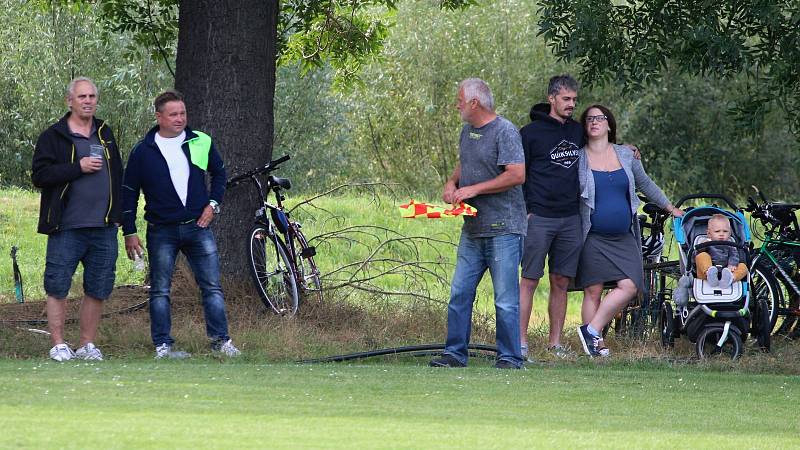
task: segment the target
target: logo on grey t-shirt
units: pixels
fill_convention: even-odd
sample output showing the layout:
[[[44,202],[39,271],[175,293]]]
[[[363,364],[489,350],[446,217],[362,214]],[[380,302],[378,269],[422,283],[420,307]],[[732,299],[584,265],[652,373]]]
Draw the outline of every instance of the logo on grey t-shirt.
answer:
[[[579,149],[576,144],[566,140],[561,140],[550,152],[550,159],[552,163],[557,164],[563,167],[568,168],[572,166],[579,158]]]

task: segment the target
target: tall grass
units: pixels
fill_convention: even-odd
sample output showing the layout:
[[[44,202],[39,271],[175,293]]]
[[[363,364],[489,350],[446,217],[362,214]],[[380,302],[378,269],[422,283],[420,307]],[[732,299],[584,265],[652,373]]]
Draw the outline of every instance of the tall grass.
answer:
[[[422,294],[444,305],[449,300],[449,282],[452,275],[462,219],[402,219],[396,206],[408,200],[388,195],[345,194],[318,198],[293,210],[293,217],[302,222],[304,233],[318,249],[315,258],[323,273],[324,286],[346,285],[337,290],[336,295],[357,302],[413,302],[420,300],[412,294]],[[39,193],[10,187],[0,191],[0,199],[5,206],[0,212],[0,303],[14,302],[14,287],[10,251],[12,244],[20,248],[17,256],[24,283],[26,301],[38,301],[44,298],[42,283],[47,237],[36,232]],[[532,322],[534,333],[546,331],[546,306],[549,287],[545,277],[537,291]],[[142,283],[145,274],[134,271],[131,263],[124,255],[124,241],[120,238],[120,256],[117,263],[117,285]],[[493,317],[493,292],[487,274],[478,291],[475,311]],[[73,279],[70,297],[81,296],[82,269],[80,265]],[[579,294],[571,294],[569,313],[572,320],[577,320],[580,298]],[[411,273],[407,267],[401,267],[403,263],[422,263],[425,269]],[[289,208],[305,200],[301,195],[289,199]],[[362,279],[380,275],[366,283],[357,283]],[[384,263],[381,259],[393,259],[394,263]],[[382,293],[370,293],[365,287]]]
[[[0,259],[0,303],[15,302],[13,273],[10,253],[12,245],[18,247],[17,258],[23,281],[26,301],[39,301],[44,299],[45,295],[42,283],[45,264],[47,237],[36,232],[39,212],[39,193],[12,187],[0,190],[0,202],[3,206],[0,210]],[[124,256],[124,242],[120,234],[119,243],[120,257],[117,262],[116,285],[139,284],[144,280],[144,274],[134,270],[131,263]],[[69,296],[73,297],[82,295],[82,268],[80,264],[73,279]]]

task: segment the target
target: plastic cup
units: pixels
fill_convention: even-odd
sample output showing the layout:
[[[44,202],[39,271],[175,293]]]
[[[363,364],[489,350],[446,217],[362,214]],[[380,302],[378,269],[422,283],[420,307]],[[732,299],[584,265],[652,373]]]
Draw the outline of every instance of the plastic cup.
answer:
[[[92,144],[89,147],[89,156],[93,158],[104,158],[104,148],[102,145]]]

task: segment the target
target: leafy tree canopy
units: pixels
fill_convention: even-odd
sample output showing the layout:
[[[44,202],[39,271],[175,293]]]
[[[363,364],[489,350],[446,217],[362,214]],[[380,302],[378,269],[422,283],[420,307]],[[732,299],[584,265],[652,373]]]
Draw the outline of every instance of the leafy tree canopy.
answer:
[[[686,1],[682,0],[613,1],[605,0],[541,0],[539,30],[555,54],[563,60],[578,62],[582,68],[582,80],[588,84],[611,81],[636,89],[646,83],[658,82],[667,69],[702,75],[712,75],[727,79],[743,72],[751,82],[747,87],[747,99],[736,104],[731,111],[740,123],[752,131],[760,129],[767,110],[776,104],[783,109],[795,135],[800,135],[800,4],[798,0],[740,0],[723,2],[711,0]]]
[[[319,67],[328,62],[335,69],[337,81],[349,84],[357,80],[361,67],[378,56],[383,47],[391,22],[391,13],[397,9],[397,0],[282,0],[280,4],[277,57],[279,65],[299,63],[304,71]],[[132,32],[136,43],[159,53],[167,60],[166,49],[172,49],[178,33],[178,6],[181,0],[96,0],[102,9],[103,26],[107,32]],[[434,0],[440,9],[449,10],[463,9],[475,4],[477,0]],[[78,6],[91,0],[38,0],[41,5],[56,4]]]

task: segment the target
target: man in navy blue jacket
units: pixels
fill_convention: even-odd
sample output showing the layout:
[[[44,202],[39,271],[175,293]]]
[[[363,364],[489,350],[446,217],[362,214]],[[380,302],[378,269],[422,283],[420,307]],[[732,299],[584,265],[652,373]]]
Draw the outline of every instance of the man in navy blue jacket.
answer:
[[[157,359],[167,357],[179,358],[189,356],[184,352],[173,351],[174,340],[171,335],[170,287],[178,250],[186,256],[201,291],[207,334],[211,340],[212,349],[228,356],[236,356],[240,354],[229,337],[223,294],[220,282],[219,258],[214,236],[209,226],[218,210],[224,191],[226,177],[223,161],[207,134],[187,127],[186,108],[181,94],[176,91],[166,91],[158,96],[154,102],[157,124],[134,148],[129,157],[125,173],[123,189],[123,230],[128,257],[132,259],[143,254],[135,223],[140,190],[144,193],[147,228],[147,248],[149,253],[151,286],[149,304],[152,337]],[[210,175],[210,192],[206,185],[206,174]]]

